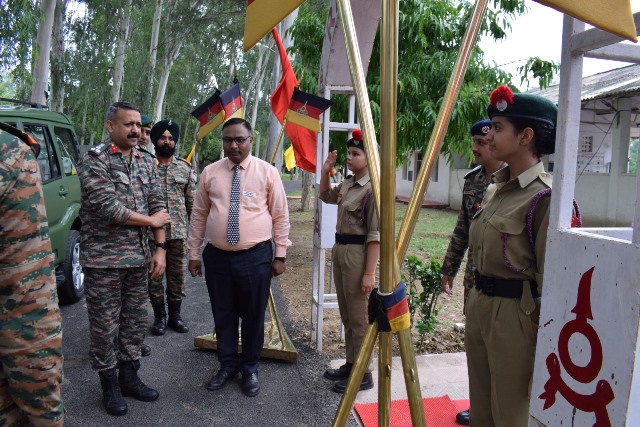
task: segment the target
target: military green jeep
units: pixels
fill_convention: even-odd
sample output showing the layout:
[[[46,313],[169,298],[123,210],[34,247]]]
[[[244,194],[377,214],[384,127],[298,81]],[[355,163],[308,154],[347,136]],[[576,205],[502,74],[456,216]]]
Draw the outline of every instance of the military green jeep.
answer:
[[[50,232],[51,243],[55,258],[55,270],[60,302],[64,304],[74,303],[84,296],[84,276],[79,261],[80,235],[81,224],[79,216],[80,202],[80,183],[76,168],[80,154],[74,128],[68,117],[64,114],[50,111],[39,105],[4,99],[0,99],[0,121],[11,125],[31,135],[40,144],[41,150],[37,159],[42,177],[43,190]]]

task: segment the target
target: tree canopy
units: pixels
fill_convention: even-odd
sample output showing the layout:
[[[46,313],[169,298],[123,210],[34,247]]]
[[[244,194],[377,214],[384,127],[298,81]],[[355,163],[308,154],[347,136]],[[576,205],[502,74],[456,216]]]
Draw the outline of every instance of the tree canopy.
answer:
[[[258,47],[242,53],[245,3],[234,0],[153,0],[56,0],[59,16],[53,26],[62,43],[52,43],[52,58],[50,104],[70,116],[82,144],[98,144],[102,135],[106,109],[115,97],[138,104],[146,115],[175,119],[181,126],[181,154],[189,152],[197,124],[189,112],[211,95],[215,86],[223,90],[230,86],[235,74],[240,82],[246,115],[255,113],[256,130],[266,138],[270,111],[268,98],[278,76],[273,65],[279,60],[268,36],[264,41],[263,58]],[[403,0],[400,4],[398,127],[400,160],[413,150],[421,150],[429,137],[472,6],[468,1],[440,0]],[[0,94],[24,100],[29,99],[38,44],[36,38],[40,23],[44,21],[38,0],[11,0],[0,4]],[[468,153],[467,133],[470,124],[483,117],[489,91],[500,83],[509,83],[512,78],[494,66],[485,64],[481,49],[476,47],[450,126],[444,148],[445,153]],[[325,0],[307,0],[301,9],[293,29],[292,62],[303,89],[314,94],[316,90],[327,5]],[[482,31],[497,39],[507,36],[511,17],[524,12],[524,0],[496,0],[496,11],[487,12]],[[374,45],[367,81],[375,122],[379,117],[379,40]],[[542,84],[548,84],[555,69],[553,64],[534,58],[522,69],[526,79],[530,74]],[[202,143],[201,155],[206,163],[215,159],[220,151],[219,134],[215,132]],[[332,113],[337,118],[346,116],[347,98],[343,95],[336,97]],[[154,18],[160,20],[154,28]]]

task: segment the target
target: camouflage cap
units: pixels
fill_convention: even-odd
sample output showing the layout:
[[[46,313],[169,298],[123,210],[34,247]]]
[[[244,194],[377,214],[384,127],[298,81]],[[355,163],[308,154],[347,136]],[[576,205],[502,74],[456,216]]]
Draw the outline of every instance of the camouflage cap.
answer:
[[[169,131],[172,136],[174,141],[177,143],[179,139],[180,133],[180,129],[177,123],[169,119],[170,120],[162,120],[153,125],[150,134],[151,142],[155,145],[161,136],[165,131]]]

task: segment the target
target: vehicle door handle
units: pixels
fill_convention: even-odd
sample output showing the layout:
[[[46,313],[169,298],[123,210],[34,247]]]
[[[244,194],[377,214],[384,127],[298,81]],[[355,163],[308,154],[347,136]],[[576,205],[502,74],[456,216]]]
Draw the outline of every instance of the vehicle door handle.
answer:
[[[61,186],[58,192],[59,196],[64,197],[68,194],[68,190],[66,188],[62,187]]]

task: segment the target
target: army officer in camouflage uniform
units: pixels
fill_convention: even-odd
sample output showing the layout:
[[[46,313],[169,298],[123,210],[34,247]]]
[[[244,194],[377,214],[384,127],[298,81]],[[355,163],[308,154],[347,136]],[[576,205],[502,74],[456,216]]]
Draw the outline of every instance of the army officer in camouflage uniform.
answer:
[[[182,301],[185,296],[186,242],[188,226],[194,199],[194,191],[191,179],[191,168],[189,163],[185,160],[175,156],[176,144],[179,140],[180,132],[179,126],[173,120],[161,120],[151,128],[151,141],[155,148],[159,184],[166,201],[171,221],[165,228],[166,236],[166,272],[167,286],[166,291],[169,317],[167,325],[174,330],[180,333],[188,333],[188,328],[181,317],[181,307]],[[165,331],[165,317],[166,319],[163,280],[159,278],[149,278],[149,295],[154,312],[154,323],[152,329],[153,335],[163,335]]]
[[[63,362],[61,347],[62,336],[55,277],[53,271],[53,257],[41,184],[41,176],[34,152],[39,151],[39,144],[28,137],[32,149],[24,142],[12,135],[21,132],[8,126],[6,130],[11,132],[0,131],[0,407],[0,426],[30,425],[35,426],[62,426],[64,413],[60,392]]]
[[[445,293],[452,295],[453,282],[469,244],[469,228],[472,218],[479,209],[487,187],[490,183],[491,175],[504,166],[503,162],[492,158],[486,137],[491,127],[491,121],[487,119],[476,123],[470,128],[473,142],[472,151],[475,162],[478,166],[465,175],[462,203],[455,228],[450,241],[442,268],[442,288]],[[474,286],[474,273],[475,269],[472,259],[468,256],[464,279],[464,298],[465,304],[469,291]],[[457,414],[456,419],[459,424],[469,425],[469,410]]]
[[[158,398],[158,392],[144,385],[138,377],[140,350],[146,327],[147,273],[150,268],[154,277],[160,277],[165,270],[164,227],[170,219],[156,176],[155,166],[151,156],[142,154],[136,147],[141,129],[140,113],[136,106],[125,102],[116,102],[109,108],[106,122],[109,138],[89,152],[82,160],[79,171],[81,186],[81,261],[85,275],[85,290],[90,326],[92,367],[99,371],[105,408],[110,415],[124,415],[128,408],[122,396],[131,396],[142,401],[152,401]],[[157,248],[149,248],[147,236],[149,226],[153,229]],[[119,352],[114,347],[114,339],[118,332]],[[116,368],[119,364],[120,372],[116,377]]]

